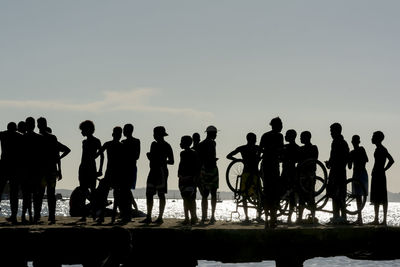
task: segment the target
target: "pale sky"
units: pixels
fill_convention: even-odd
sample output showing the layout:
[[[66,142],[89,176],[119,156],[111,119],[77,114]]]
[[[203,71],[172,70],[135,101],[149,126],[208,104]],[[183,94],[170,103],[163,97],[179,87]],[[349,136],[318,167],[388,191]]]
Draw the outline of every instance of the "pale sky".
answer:
[[[199,132],[204,139],[204,129],[212,123],[220,130],[216,141],[221,190],[226,191],[225,173],[228,162],[225,158],[228,153],[245,142],[247,132],[256,132],[259,141],[262,134],[270,129],[269,120],[279,115],[284,123],[283,133],[292,128],[299,132],[309,129],[313,135],[312,141],[319,147],[321,162],[328,159],[331,140],[328,127],[334,122],[340,122],[349,145],[352,134],[359,134],[369,156],[368,171],[372,168],[374,147],[370,141],[373,131],[382,130],[386,136],[384,143],[396,162],[388,174],[388,190],[400,193],[400,141],[399,104],[400,64],[399,1],[319,1],[264,1],[207,0],[199,1],[21,1],[3,0],[0,4],[0,129],[6,129],[7,122],[24,120],[28,116],[44,116],[60,141],[73,150],[63,161],[64,178],[56,187],[72,189],[78,185],[77,173],[80,160],[82,137],[78,128],[80,121],[91,119],[96,123],[96,135],[103,142],[110,140],[113,127],[131,123],[135,126],[134,135],[141,140],[142,152],[138,165],[139,170],[137,187],[144,187],[148,172],[148,161],[145,156],[151,146],[153,126],[164,125],[169,135],[166,139],[174,149],[176,164],[170,168],[169,189],[178,189],[177,166],[179,162],[179,141],[181,136]]]

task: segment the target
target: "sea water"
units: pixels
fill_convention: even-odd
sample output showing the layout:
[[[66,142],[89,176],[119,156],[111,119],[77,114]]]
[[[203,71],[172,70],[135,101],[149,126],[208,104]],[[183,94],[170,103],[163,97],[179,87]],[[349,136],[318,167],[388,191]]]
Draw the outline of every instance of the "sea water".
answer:
[[[304,262],[304,266],[342,267],[347,266],[400,266],[400,260],[382,261],[354,260],[343,256],[341,257],[319,258],[314,258]],[[233,200],[224,200],[217,204],[216,215],[216,220],[231,221],[239,221],[244,219],[243,208],[238,208]],[[198,261],[198,266],[207,267],[269,267],[275,266],[275,261],[268,261],[252,263],[222,263],[211,261]],[[168,198],[164,218],[175,218],[184,219],[183,208],[183,203],[181,199],[169,199]],[[388,204],[388,214],[387,221],[389,226],[400,226],[400,203],[394,202]],[[69,200],[57,200],[56,213],[57,216],[69,216]],[[371,222],[374,218],[374,208],[368,202],[363,210],[363,217],[364,223]],[[9,200],[3,200],[0,204],[0,217],[6,217],[10,216]],[[330,212],[317,212],[316,215],[320,223],[327,223],[332,215]],[[137,199],[136,201],[140,210],[146,211],[146,199]],[[46,201],[43,204],[42,216],[47,216],[48,211]],[[255,209],[249,209],[249,216],[253,218],[257,215]],[[197,201],[198,214],[201,214],[201,204],[199,200]],[[351,215],[348,220],[354,220],[357,218]],[[326,208],[331,210],[331,203],[328,203]],[[158,200],[155,200],[154,207],[158,207]],[[67,265],[73,267],[81,267],[81,265]],[[154,216],[157,216],[157,208],[155,208]],[[284,222],[287,218],[280,217]],[[379,218],[382,219],[382,213]]]

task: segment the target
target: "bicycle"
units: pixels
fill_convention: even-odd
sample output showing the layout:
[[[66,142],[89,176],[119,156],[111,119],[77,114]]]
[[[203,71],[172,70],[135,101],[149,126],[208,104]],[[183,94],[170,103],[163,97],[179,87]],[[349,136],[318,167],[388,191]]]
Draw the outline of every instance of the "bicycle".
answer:
[[[315,199],[316,197],[315,206],[315,210],[318,211],[328,212],[332,213],[332,211],[324,208],[328,202],[329,198],[326,192],[327,182],[328,182],[327,171],[323,163],[318,160],[314,159],[310,159],[302,163],[297,166],[297,173],[298,173],[301,190],[306,193],[311,193],[307,189],[307,185],[304,184],[304,181],[310,180],[307,176],[314,175],[314,176],[311,180],[315,181],[314,194]],[[352,178],[346,180],[346,198],[345,196],[346,213],[350,215],[357,215],[365,206],[367,198],[367,189],[363,186],[359,180]],[[361,192],[361,204],[359,208],[356,204],[356,199],[357,195],[353,194],[353,188],[358,187]],[[302,170],[306,169],[312,170],[311,166],[315,166],[315,174],[312,172],[307,173]],[[306,204],[307,209],[313,208]],[[324,192],[325,190],[325,194],[321,194]]]
[[[243,174],[244,164],[242,159],[236,159],[231,162],[228,166],[226,173],[226,178],[227,184],[230,189],[234,194],[234,199],[236,203],[236,211],[231,212],[231,221],[232,219],[232,214],[235,213],[239,214],[238,209],[239,207],[243,207],[243,204],[246,200],[248,204],[247,208],[256,208],[259,218],[263,212],[263,201],[262,180],[260,177],[259,172],[254,176],[250,176],[246,179],[247,183],[243,184]],[[250,181],[255,178],[256,176],[256,181]]]

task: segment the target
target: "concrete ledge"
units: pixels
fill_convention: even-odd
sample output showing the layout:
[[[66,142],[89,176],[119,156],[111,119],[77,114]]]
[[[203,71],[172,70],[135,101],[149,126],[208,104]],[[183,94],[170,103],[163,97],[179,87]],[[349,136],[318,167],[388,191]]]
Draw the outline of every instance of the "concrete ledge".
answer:
[[[279,266],[302,266],[303,261],[316,257],[347,256],[354,259],[385,260],[400,259],[400,251],[393,245],[400,240],[400,227],[366,226],[292,226],[280,225],[275,229],[265,229],[262,224],[245,225],[237,223],[218,222],[212,225],[181,226],[181,220],[167,219],[163,225],[143,225],[135,221],[123,226],[107,225],[97,226],[90,221],[86,224],[76,224],[77,218],[60,217],[55,225],[12,226],[0,218],[0,250],[6,261],[15,262],[15,259],[42,262],[42,266],[56,266],[60,263],[67,264],[85,264],[85,266],[117,266],[112,263],[125,263],[125,266],[155,266],[161,263],[172,263],[176,266],[195,266],[198,260],[209,260],[225,262],[254,262],[266,260],[276,260]]]

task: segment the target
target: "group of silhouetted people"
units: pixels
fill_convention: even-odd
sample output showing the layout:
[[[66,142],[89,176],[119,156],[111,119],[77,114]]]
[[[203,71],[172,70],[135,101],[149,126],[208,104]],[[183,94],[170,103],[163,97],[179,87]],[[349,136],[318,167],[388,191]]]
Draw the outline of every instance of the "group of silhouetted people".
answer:
[[[238,147],[226,156],[233,161],[236,154],[240,154],[244,164],[240,189],[248,197],[255,194],[261,178],[263,185],[263,206],[265,214],[265,226],[274,228],[277,224],[277,209],[284,193],[289,195],[289,210],[288,223],[291,223],[293,213],[298,203],[297,221],[302,221],[305,204],[311,209],[311,219],[315,221],[315,203],[314,194],[315,180],[303,181],[300,189],[296,167],[309,160],[317,160],[319,155],[318,147],[311,143],[311,132],[305,131],[300,134],[301,147],[296,142],[297,132],[292,129],[288,130],[284,137],[281,133],[283,126],[281,119],[277,117],[270,121],[271,130],[262,135],[259,145],[255,133],[246,134],[247,144]],[[55,214],[56,202],[55,193],[56,181],[61,179],[61,159],[71,151],[68,147],[59,142],[48,126],[45,118],[34,119],[29,116],[25,121],[9,123],[6,131],[0,132],[1,149],[0,174],[0,192],[2,192],[6,183],[10,184],[10,197],[11,215],[7,220],[13,223],[17,223],[18,195],[22,191],[23,199],[21,221],[25,223],[40,223],[43,196],[46,191],[49,210],[49,224],[55,223]],[[137,210],[137,206],[131,190],[135,189],[137,177],[137,161],[140,156],[140,140],[133,137],[134,126],[128,123],[123,127],[115,127],[112,132],[112,139],[102,145],[100,140],[94,136],[95,126],[91,120],[85,120],[78,126],[85,138],[82,143],[82,156],[79,168],[79,184],[80,200],[71,206],[71,212],[81,216],[80,221],[85,222],[88,215],[99,223],[103,223],[107,210],[109,190],[113,188],[114,204],[111,215],[113,223],[119,210],[121,223],[126,223],[132,220],[132,207]],[[198,188],[201,195],[201,223],[209,222],[214,224],[219,180],[216,152],[217,127],[209,126],[206,130],[206,137],[202,142],[198,133],[183,136],[180,143],[181,151],[178,171],[179,189],[183,198],[185,219],[183,224],[196,224],[199,220],[196,213],[196,196]],[[353,178],[359,181],[359,187],[353,186],[353,193],[356,197],[358,206],[361,205],[361,197],[368,195],[368,176],[365,165],[369,161],[365,150],[360,144],[360,136],[354,135],[352,139],[353,148],[351,152],[342,134],[342,127],[338,122],[330,126],[332,140],[330,158],[325,163],[329,171],[327,190],[328,197],[332,198],[333,212],[332,223],[343,223],[347,221],[345,200],[346,192],[347,168],[353,169]],[[146,185],[147,217],[140,222],[162,224],[166,202],[165,198],[168,188],[168,165],[174,164],[173,150],[165,138],[168,134],[163,126],[158,126],[153,129],[154,140],[147,155],[150,167]],[[383,205],[384,218],[382,223],[386,225],[387,209],[387,189],[385,172],[392,166],[394,160],[382,143],[384,135],[381,131],[373,132],[372,143],[377,146],[374,155],[375,161],[372,172],[371,189],[371,201],[375,206],[375,219],[373,223],[378,223],[379,205]],[[157,193],[159,200],[159,212],[156,220],[152,222],[153,199]],[[303,172],[315,174],[316,166],[311,164]],[[107,164],[104,177],[99,179],[103,174],[104,153],[107,157]],[[211,194],[211,217],[208,219],[208,198]],[[249,221],[246,201],[244,201],[245,221]],[[362,224],[361,208],[356,222]],[[100,158],[100,164],[97,169],[96,158]],[[260,209],[256,219],[261,219]],[[40,131],[35,132],[35,123]],[[71,203],[77,198],[71,196]],[[75,213],[76,207],[80,209]],[[90,204],[86,205],[88,199]]]
[[[263,135],[259,146],[256,145],[256,135],[252,133],[247,134],[247,144],[239,147],[230,153],[226,158],[234,160],[234,155],[240,153],[244,164],[241,185],[241,192],[252,195],[261,177],[263,184],[263,204],[266,217],[265,223],[266,227],[276,227],[277,221],[277,212],[280,201],[285,194],[289,195],[289,209],[288,224],[292,223],[292,217],[295,205],[298,204],[297,222],[301,222],[305,205],[310,208],[312,222],[315,222],[315,180],[314,180],[316,168],[315,164],[310,164],[300,170],[308,175],[299,175],[297,167],[309,160],[318,160],[318,146],[311,144],[311,133],[307,131],[302,132],[300,136],[301,147],[296,142],[297,132],[292,129],[288,130],[284,138],[281,133],[283,126],[280,118],[273,118],[270,123],[272,129]],[[356,223],[363,224],[361,213],[361,198],[368,196],[368,175],[366,169],[368,158],[364,148],[360,144],[360,138],[357,134],[352,137],[352,143],[354,148],[351,152],[342,134],[342,127],[339,123],[335,123],[330,126],[332,140],[330,158],[325,163],[329,171],[327,187],[327,196],[332,199],[333,215],[330,222],[334,224],[347,223],[345,197],[346,199],[346,182],[347,178],[346,167],[353,169],[353,178],[360,182],[352,187],[352,194],[356,198],[358,210],[358,217]],[[378,224],[379,205],[383,205],[383,220],[382,224],[386,225],[387,213],[387,186],[385,173],[395,161],[382,144],[385,135],[380,131],[375,131],[371,141],[377,147],[374,154],[375,162],[372,170],[371,191],[370,198],[375,210],[375,218],[372,224]],[[247,222],[249,219],[247,212],[246,195],[244,201],[244,210]],[[300,177],[311,177],[310,181],[299,181]],[[261,158],[261,171],[257,166]]]
[[[116,212],[119,208],[121,220],[118,222],[123,224],[132,220],[132,204],[136,210],[137,208],[131,189],[134,189],[137,181],[137,166],[135,165],[140,156],[140,141],[132,136],[134,128],[132,124],[127,124],[122,129],[120,126],[113,129],[112,140],[105,143],[102,146],[100,140],[93,135],[95,131],[94,123],[88,120],[81,123],[79,127],[83,136],[86,137],[82,144],[82,160],[79,168],[79,192],[82,197],[76,202],[83,208],[77,213],[75,213],[76,203],[70,206],[74,210],[74,214],[81,214],[82,217],[80,221],[85,222],[88,215],[91,215],[98,223],[104,222],[104,217],[106,213],[105,207],[109,204],[107,197],[111,187],[115,196],[111,222],[115,222]],[[198,188],[203,198],[201,223],[207,220],[208,196],[211,194],[212,215],[211,214],[210,223],[215,222],[215,208],[217,203],[217,189],[219,184],[218,168],[216,164],[216,143],[215,142],[217,130],[214,126],[210,126],[206,129],[207,135],[204,141],[200,142],[200,135],[197,132],[193,136],[183,136],[180,144],[182,151],[180,155],[179,169],[178,168],[179,188],[184,201],[185,224],[194,224],[199,222],[196,214],[196,193]],[[168,176],[169,176],[168,165],[174,164],[173,151],[169,143],[164,140],[168,134],[163,126],[158,126],[153,129],[154,141],[151,143],[150,151],[146,154],[149,161],[150,169],[146,182],[147,217],[140,222],[150,224],[150,223],[162,224],[166,202],[165,195],[168,189]],[[152,221],[152,210],[153,210],[154,197],[157,194],[159,200],[159,212],[156,220]],[[107,164],[104,178],[101,179],[97,187],[96,182],[103,172],[104,153],[107,155]],[[96,159],[100,157],[100,165],[98,169],[96,165]],[[90,201],[89,208],[85,204],[86,199]],[[126,137],[121,141],[122,133]],[[79,199],[71,196],[71,199]]]
[[[70,151],[68,147],[59,142],[48,126],[45,118],[41,117],[36,120],[29,116],[25,121],[21,121],[17,124],[13,122],[8,123],[6,131],[0,132],[1,153],[0,168],[0,194],[2,194],[4,187],[8,182],[10,188],[9,192],[11,216],[6,219],[14,224],[17,223],[17,219],[19,192],[22,192],[22,208],[21,223],[39,223],[41,218],[42,202],[46,191],[48,206],[49,217],[48,215],[49,224],[55,224],[56,201],[55,190],[57,180],[62,179],[61,166],[61,159],[67,155]],[[39,133],[35,132],[36,123]],[[29,219],[25,218],[28,212]],[[32,202],[33,204],[33,214],[32,211]]]

